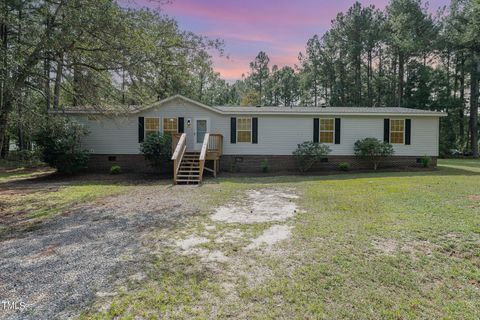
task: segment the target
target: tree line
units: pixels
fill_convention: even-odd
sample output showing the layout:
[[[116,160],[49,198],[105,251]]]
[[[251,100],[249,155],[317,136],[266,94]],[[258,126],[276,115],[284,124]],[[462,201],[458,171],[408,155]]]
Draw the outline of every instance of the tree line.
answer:
[[[384,11],[371,6],[362,6],[358,1],[345,12],[339,13],[332,22],[329,30],[322,36],[315,35],[307,41],[305,51],[300,53],[296,67],[270,65],[270,60],[266,52],[260,52],[250,64],[250,72],[245,78],[233,84],[230,103],[249,105],[318,106],[405,107],[444,111],[450,115],[441,122],[441,153],[447,153],[452,149],[468,150],[478,158],[478,112],[480,59],[480,2],[473,0],[453,0],[448,7],[439,9],[436,15],[430,14],[427,5],[420,0],[391,0]]]
[[[214,94],[222,91],[216,88],[227,85],[212,68],[211,51],[222,55],[223,45],[220,40],[206,38],[180,29],[175,20],[160,13],[145,9],[125,9],[112,0],[3,0],[0,6],[0,153],[5,157],[10,141],[14,141],[21,150],[31,148],[31,137],[36,128],[49,120],[49,111],[75,106],[86,105],[99,108],[106,105],[118,106],[120,113],[123,106],[151,103],[177,93],[185,94],[193,98],[212,103],[218,102]]]
[[[128,9],[120,7],[115,0],[3,0],[0,9],[0,154],[5,157],[10,141],[14,141],[20,149],[31,149],[32,132],[41,124],[49,121],[49,110],[86,105],[97,108],[108,105],[117,107],[119,112],[127,105],[150,103],[178,93],[211,105],[337,106],[404,107],[447,111],[449,116],[441,121],[441,151],[446,154],[451,149],[466,150],[478,157],[478,111],[480,64],[480,3],[475,0],[452,0],[449,5],[433,15],[423,0],[391,0],[384,10],[355,3],[345,12],[339,13],[323,36],[315,35],[309,39],[295,66],[279,67],[271,64],[267,53],[261,51],[250,64],[250,73],[231,85],[214,72],[211,54],[223,54],[222,40],[206,38],[180,29],[175,20],[161,13],[144,9]]]

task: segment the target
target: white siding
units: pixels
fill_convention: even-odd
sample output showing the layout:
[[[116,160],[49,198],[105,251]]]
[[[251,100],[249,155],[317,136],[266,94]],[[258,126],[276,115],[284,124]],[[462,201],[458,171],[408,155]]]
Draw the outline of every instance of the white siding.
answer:
[[[313,116],[287,115],[258,115],[258,144],[244,143],[230,144],[230,118],[235,115],[222,115],[179,99],[175,99],[159,107],[127,117],[111,117],[99,116],[97,120],[88,120],[87,116],[75,116],[78,120],[86,125],[90,133],[84,140],[84,146],[93,153],[100,154],[139,154],[138,131],[138,117],[185,117],[185,131],[189,136],[188,148],[193,148],[193,130],[195,118],[208,118],[210,122],[210,133],[222,133],[224,137],[224,153],[231,155],[291,155],[299,143],[313,140]],[[339,145],[331,144],[332,155],[353,155],[353,144],[359,139],[367,137],[375,137],[383,141],[383,123],[384,117],[368,115],[364,116],[341,116],[341,141]],[[394,145],[395,155],[412,156],[438,156],[438,117],[412,116],[398,117],[412,119],[411,145]],[[187,119],[191,119],[191,128],[187,127]]]

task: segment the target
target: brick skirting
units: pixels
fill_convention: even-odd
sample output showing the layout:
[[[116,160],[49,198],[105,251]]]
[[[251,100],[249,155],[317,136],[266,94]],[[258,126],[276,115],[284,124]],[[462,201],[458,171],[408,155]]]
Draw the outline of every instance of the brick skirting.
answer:
[[[220,170],[234,172],[261,172],[261,164],[263,160],[268,160],[269,171],[273,172],[280,171],[297,171],[294,157],[289,155],[241,155],[237,156],[231,155],[223,155],[220,160]],[[359,159],[354,156],[327,156],[321,161],[314,164],[310,171],[325,171],[338,170],[338,165],[343,162],[349,163],[352,170],[359,169],[372,169],[372,163]],[[422,166],[419,160],[422,157],[408,156],[393,156],[379,164],[379,168],[397,168],[418,167]],[[435,167],[437,163],[437,157],[431,157],[431,166]]]
[[[91,154],[89,159],[87,171],[108,173],[111,167],[115,165],[121,166],[122,172],[154,173],[164,174],[172,172],[173,166],[171,162],[167,162],[160,168],[155,168],[151,166],[149,162],[145,160],[144,156],[139,154],[135,155],[123,154],[110,155],[96,154]]]
[[[250,173],[261,172],[261,164],[263,160],[267,159],[270,172],[291,171],[297,171],[294,157],[290,155],[223,155],[220,160],[220,170],[230,172],[248,172]],[[164,174],[172,172],[173,168],[172,162],[167,162],[160,168],[153,168],[145,159],[143,155],[109,155],[91,154],[88,166],[88,171],[109,173],[110,168],[114,165],[119,165],[124,172],[157,173]],[[359,159],[354,156],[327,156],[323,161],[315,163],[310,171],[325,171],[338,170],[339,163],[346,162],[350,164],[352,170],[359,169],[372,169],[371,163]],[[422,157],[407,156],[394,156],[380,164],[379,168],[394,168],[421,167],[421,163],[416,161]],[[432,161],[431,166],[435,167],[437,163],[437,157],[431,157]],[[206,165],[211,167],[211,163]]]

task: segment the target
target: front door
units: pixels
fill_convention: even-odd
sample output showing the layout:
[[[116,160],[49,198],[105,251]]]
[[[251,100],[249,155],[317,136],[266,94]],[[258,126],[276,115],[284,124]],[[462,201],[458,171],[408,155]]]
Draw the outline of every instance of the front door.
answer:
[[[194,131],[195,129],[194,136],[194,148],[196,151],[200,151],[203,143],[204,137],[207,132],[209,132],[209,120],[206,118],[195,118],[194,125]]]

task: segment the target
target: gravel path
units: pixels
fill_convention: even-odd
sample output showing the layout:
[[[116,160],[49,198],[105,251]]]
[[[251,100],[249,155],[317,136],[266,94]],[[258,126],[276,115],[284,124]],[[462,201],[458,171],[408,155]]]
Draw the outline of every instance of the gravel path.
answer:
[[[197,209],[183,199],[179,194],[187,191],[167,186],[136,186],[133,192],[104,199],[96,203],[75,208],[64,214],[43,224],[40,228],[24,235],[24,237],[6,240],[0,243],[0,319],[62,319],[74,317],[87,307],[95,296],[114,294],[112,284],[117,280],[133,274],[148,256],[145,236],[153,230],[169,229],[179,227],[186,217],[196,213]],[[7,301],[25,302],[29,306],[23,311],[2,311],[2,302]]]

